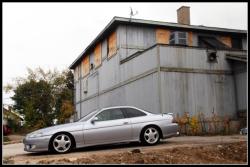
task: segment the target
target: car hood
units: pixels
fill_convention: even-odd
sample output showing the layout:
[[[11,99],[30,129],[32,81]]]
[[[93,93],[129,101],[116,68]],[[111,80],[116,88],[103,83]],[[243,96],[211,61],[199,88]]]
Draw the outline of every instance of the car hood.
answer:
[[[78,131],[83,130],[83,127],[85,122],[72,122],[74,123],[69,123],[65,124],[57,125],[45,128],[43,128],[28,134],[29,135],[33,134],[34,133],[43,133],[45,135],[49,135],[59,132],[67,131],[66,132]]]

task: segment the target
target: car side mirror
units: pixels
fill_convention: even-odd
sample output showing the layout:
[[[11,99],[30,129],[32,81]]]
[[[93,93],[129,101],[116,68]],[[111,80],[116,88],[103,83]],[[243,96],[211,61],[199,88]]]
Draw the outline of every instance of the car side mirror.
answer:
[[[94,117],[91,121],[92,125],[93,124],[97,121],[98,121],[98,117]]]

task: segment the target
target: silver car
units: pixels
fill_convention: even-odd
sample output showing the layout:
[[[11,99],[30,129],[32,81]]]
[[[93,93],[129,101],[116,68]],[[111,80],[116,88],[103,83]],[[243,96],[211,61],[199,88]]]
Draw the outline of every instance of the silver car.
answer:
[[[24,145],[24,150],[29,152],[46,151],[52,151],[58,153],[65,153],[70,151],[73,149],[87,146],[107,144],[129,142],[138,141],[147,145],[153,145],[158,143],[162,139],[178,135],[178,125],[173,122],[173,117],[171,113],[167,114],[154,114],[138,108],[129,106],[116,106],[94,111],[90,113],[76,122],[54,126],[38,130],[31,133],[27,134],[23,141]]]

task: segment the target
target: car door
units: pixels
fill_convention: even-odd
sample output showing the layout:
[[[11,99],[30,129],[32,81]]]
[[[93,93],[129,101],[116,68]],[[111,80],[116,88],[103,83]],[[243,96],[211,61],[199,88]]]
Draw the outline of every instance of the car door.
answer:
[[[137,109],[133,108],[122,108],[123,112],[128,119],[129,119],[131,125],[132,133],[132,140],[139,140],[142,127],[145,126],[146,122],[151,120],[147,117],[146,118],[147,114]]]
[[[84,128],[84,140],[85,144],[89,145],[96,144],[102,144],[120,142],[127,141],[131,140],[131,126],[128,118],[125,118],[124,114],[120,108],[116,108],[112,109],[107,109],[103,111],[102,111],[95,116],[99,119],[93,123],[92,124],[90,119],[85,125]]]

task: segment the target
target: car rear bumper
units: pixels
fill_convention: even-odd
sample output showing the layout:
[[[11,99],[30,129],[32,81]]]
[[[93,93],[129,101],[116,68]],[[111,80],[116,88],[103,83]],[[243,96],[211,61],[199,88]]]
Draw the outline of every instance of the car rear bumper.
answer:
[[[34,152],[47,151],[49,150],[49,141],[51,137],[52,136],[42,136],[44,137],[31,138],[27,138],[27,137],[23,139],[24,147],[24,151],[30,152]]]
[[[180,135],[179,134],[179,130],[178,132],[179,127],[178,129],[178,124],[174,123],[167,125],[163,127],[162,132],[163,130],[163,139],[172,137]]]

